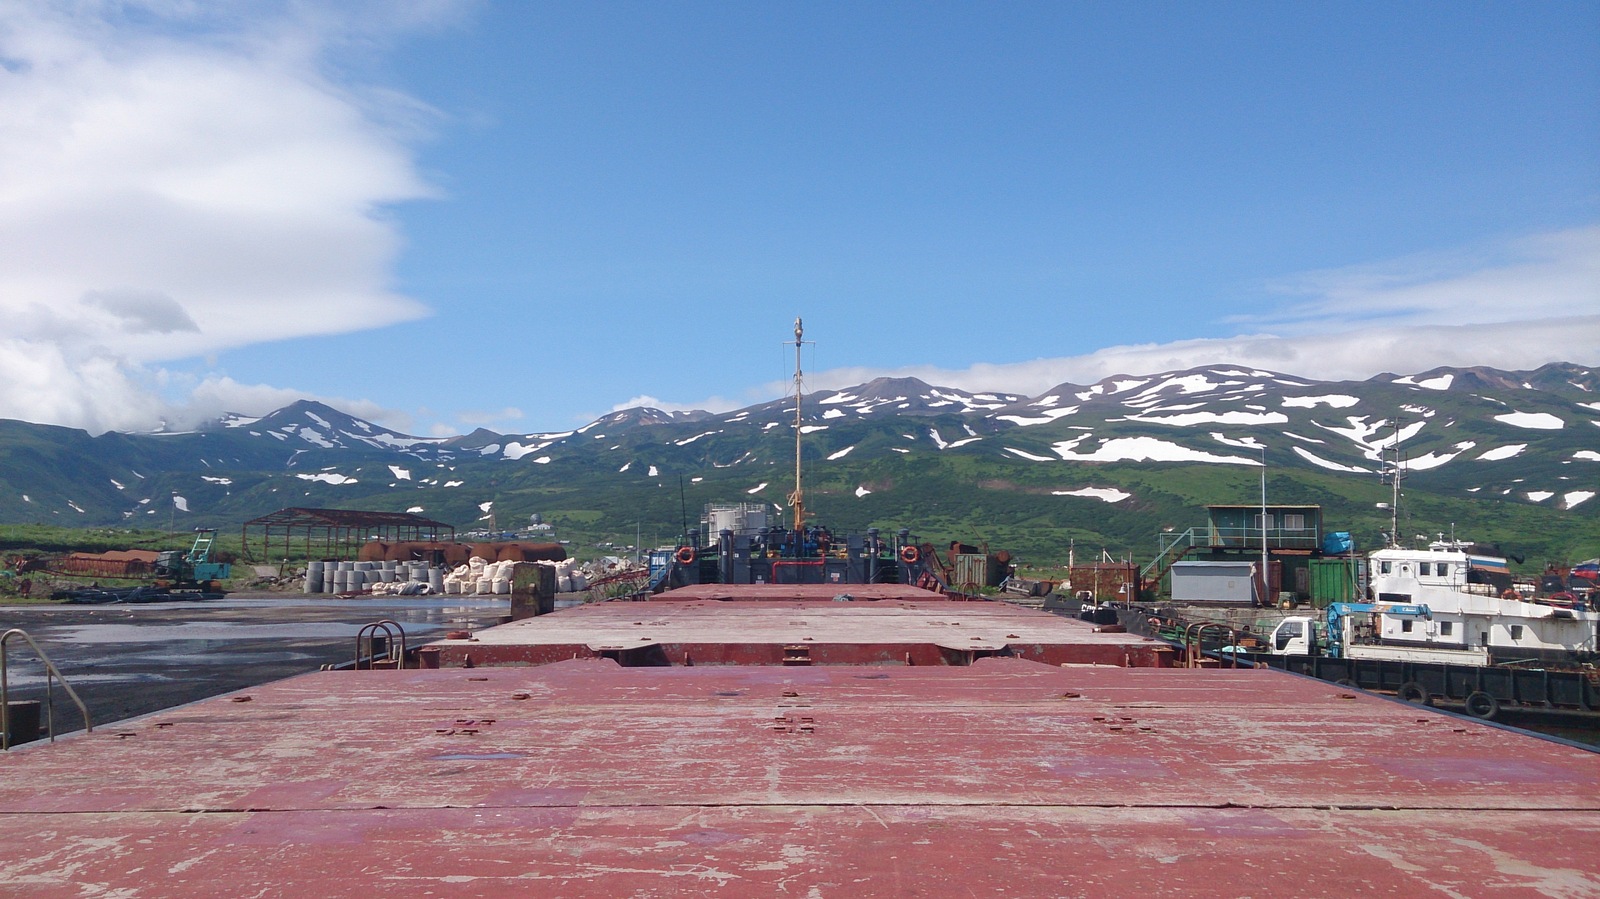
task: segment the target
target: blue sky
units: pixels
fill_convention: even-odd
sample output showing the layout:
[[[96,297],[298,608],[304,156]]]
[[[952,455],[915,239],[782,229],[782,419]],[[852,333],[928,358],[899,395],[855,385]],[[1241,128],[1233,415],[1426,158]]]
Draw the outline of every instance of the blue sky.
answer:
[[[796,4],[674,3],[65,3],[0,1],[0,248],[0,307],[16,325],[0,344],[0,416],[103,430],[196,420],[225,410],[257,415],[304,395],[413,433],[563,431],[626,404],[724,409],[773,398],[787,388],[793,318],[806,318],[808,385],[842,386],[882,374],[909,374],[950,386],[1037,394],[1056,384],[1229,361],[1327,379],[1455,365],[1529,369],[1549,361],[1600,362],[1600,3]]]

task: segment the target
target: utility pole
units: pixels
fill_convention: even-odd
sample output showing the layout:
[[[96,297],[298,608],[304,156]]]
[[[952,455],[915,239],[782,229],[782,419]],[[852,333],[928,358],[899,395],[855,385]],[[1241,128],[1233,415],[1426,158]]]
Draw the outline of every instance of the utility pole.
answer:
[[[1260,499],[1261,509],[1261,576],[1263,605],[1271,605],[1271,600],[1268,595],[1270,588],[1270,567],[1268,545],[1268,517],[1266,479],[1266,447],[1263,442],[1261,449]]]

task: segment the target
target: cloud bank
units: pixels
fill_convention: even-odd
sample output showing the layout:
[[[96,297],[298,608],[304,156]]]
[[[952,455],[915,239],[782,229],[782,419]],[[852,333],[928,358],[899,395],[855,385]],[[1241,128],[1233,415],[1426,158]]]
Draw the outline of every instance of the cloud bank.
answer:
[[[1245,365],[1325,380],[1362,380],[1383,372],[1418,373],[1438,367],[1486,366],[1508,370],[1529,370],[1554,361],[1600,366],[1600,225],[1522,238],[1447,254],[1411,257],[1378,264],[1308,273],[1266,285],[1270,293],[1289,298],[1283,306],[1259,317],[1233,319],[1239,324],[1273,329],[1231,337],[1109,347],[1084,355],[950,369],[926,365],[892,369],[847,366],[806,375],[807,390],[837,389],[883,376],[914,377],[942,386],[1038,395],[1062,383],[1088,384],[1119,374],[1136,375],[1221,364]],[[763,385],[767,398],[790,391],[787,381]],[[700,405],[714,412],[733,407]],[[692,408],[695,404],[676,404],[666,408]]]
[[[428,315],[428,309],[386,286],[401,239],[380,208],[432,194],[416,172],[406,143],[422,110],[406,98],[342,87],[325,74],[326,56],[364,27],[361,12],[308,14],[300,5],[151,3],[10,3],[0,27],[0,216],[0,313],[7,323],[0,356],[0,417],[76,425],[93,431],[150,427],[156,420],[209,415],[279,391],[216,379],[194,386],[173,406],[160,395],[174,386],[160,364],[254,343],[358,330]],[[408,25],[427,20],[432,4],[401,4],[391,10]]]

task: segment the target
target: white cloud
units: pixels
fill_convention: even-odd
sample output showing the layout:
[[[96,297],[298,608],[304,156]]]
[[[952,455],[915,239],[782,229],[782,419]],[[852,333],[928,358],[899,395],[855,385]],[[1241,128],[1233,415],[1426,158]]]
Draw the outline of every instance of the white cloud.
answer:
[[[705,411],[715,413],[728,412],[751,403],[718,396],[691,403],[679,403],[661,399],[651,395],[640,395],[614,405],[607,411],[614,412],[640,407],[657,409],[666,412]],[[583,416],[587,421],[601,416]]]
[[[1516,371],[1554,362],[1600,365],[1600,224],[1435,255],[1302,274],[1267,285],[1270,291],[1306,298],[1270,318],[1232,319],[1277,333],[1248,333],[1229,337],[1107,347],[1088,354],[1011,363],[982,363],[954,370],[925,365],[900,368],[844,367],[807,374],[808,390],[837,390],[883,376],[919,378],[932,384],[970,390],[1003,390],[1036,396],[1062,383],[1091,384],[1118,374],[1149,374],[1214,365],[1241,365],[1327,380],[1361,380],[1399,368],[1416,373],[1439,367],[1486,366]],[[762,386],[766,398],[782,394],[789,385],[778,380]]]
[[[214,383],[171,402],[161,396],[164,364],[264,341],[363,330],[427,315],[428,309],[387,286],[400,240],[394,225],[378,213],[385,205],[430,196],[406,146],[425,111],[408,98],[361,89],[329,79],[329,59],[382,35],[364,12],[248,4],[27,4],[8,4],[0,30],[0,109],[0,302],[8,338],[0,343],[0,368],[10,389],[0,392],[0,415],[97,429],[148,427],[157,421],[224,411],[208,405],[230,391]],[[449,4],[415,3],[392,9],[406,27],[445,17]]]
[[[1308,297],[1300,303],[1281,308],[1265,321],[1303,332],[1323,332],[1331,320],[1357,320],[1410,327],[1448,322],[1473,325],[1557,319],[1600,312],[1600,226],[1591,226],[1431,254],[1421,254],[1376,264],[1305,273],[1273,285],[1282,293]]]

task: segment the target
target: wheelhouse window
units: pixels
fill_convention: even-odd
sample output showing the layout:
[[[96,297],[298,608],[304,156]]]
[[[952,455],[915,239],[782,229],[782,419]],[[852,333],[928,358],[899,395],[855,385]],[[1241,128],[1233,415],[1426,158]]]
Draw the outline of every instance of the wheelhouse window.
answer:
[[[1401,621],[1401,631],[1405,633],[1410,633],[1413,629],[1413,622],[1409,620]]]
[[[1444,621],[1440,623],[1440,632],[1441,636],[1451,636],[1453,632],[1453,622]]]
[[[1429,576],[1431,572],[1431,567],[1429,562],[1421,562],[1419,565],[1419,576]]]
[[[1385,560],[1380,562],[1379,567],[1380,573],[1386,575],[1391,573],[1392,569],[1392,562]]]
[[[1445,577],[1448,576],[1449,568],[1449,563],[1440,562],[1435,564],[1436,574],[1441,577]]]
[[[1510,625],[1510,635],[1513,640],[1519,640],[1522,638],[1523,630],[1523,625]]]

